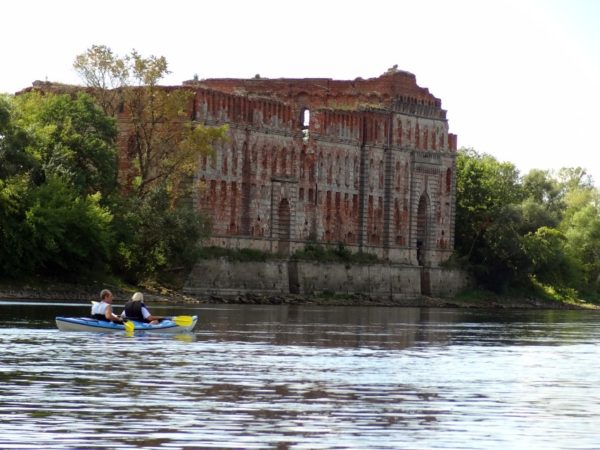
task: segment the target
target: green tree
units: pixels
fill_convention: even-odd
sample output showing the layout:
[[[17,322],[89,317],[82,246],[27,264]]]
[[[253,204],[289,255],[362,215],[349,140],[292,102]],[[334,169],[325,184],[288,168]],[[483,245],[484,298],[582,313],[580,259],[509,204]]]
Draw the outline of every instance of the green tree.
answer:
[[[40,94],[33,92],[16,97],[14,101],[16,105],[14,122],[20,129],[27,130],[28,136],[25,151],[38,162],[41,178],[55,176],[67,178],[83,195],[98,192],[107,195],[116,188],[116,152],[114,144],[116,137],[116,128],[114,119],[107,117],[97,106],[90,95],[80,93],[74,97],[67,95]]]
[[[522,277],[523,273],[521,269],[525,263],[525,257],[520,240],[520,230],[524,224],[521,210],[518,206],[523,197],[523,192],[519,183],[519,173],[513,164],[498,161],[490,155],[478,154],[474,149],[461,149],[457,156],[456,236],[455,244],[456,252],[471,268],[479,282],[494,290],[502,290],[511,282]]]
[[[98,272],[103,273],[107,269],[113,245],[113,233],[111,227],[112,215],[108,209],[100,205],[100,193],[82,196],[69,181],[59,177],[51,176],[44,184],[31,190],[28,195],[23,228],[23,238],[27,245],[23,252],[24,259],[21,264],[28,272],[75,279],[80,275],[88,275]]]
[[[13,176],[8,179],[0,179],[0,276],[14,277],[24,273],[24,266],[27,261],[27,257],[25,255],[27,242],[24,238],[23,231],[23,223],[25,219],[25,201],[30,185],[29,178],[26,174],[19,176]]]
[[[478,154],[474,149],[459,149],[457,157],[457,190],[456,209],[457,213],[456,226],[456,247],[460,253],[468,258],[476,247],[484,234],[497,219],[501,210],[504,206],[519,202],[522,198],[522,192],[518,183],[519,172],[512,163],[499,162],[490,155]]]
[[[27,172],[35,166],[35,161],[33,157],[25,151],[27,144],[27,135],[25,131],[16,126],[12,118],[14,113],[13,97],[0,96],[0,179],[5,180],[14,175],[19,175]]]
[[[600,293],[600,212],[597,206],[590,204],[577,211],[571,218],[569,227],[565,230],[565,235],[567,239],[566,250],[571,257],[578,262],[582,279],[580,288]]]
[[[576,261],[571,258],[567,251],[567,239],[563,233],[556,229],[548,227],[542,226],[534,232],[527,233],[522,240],[525,251],[528,256],[530,263],[529,272],[543,283],[557,287],[574,286],[578,283],[576,267]]]
[[[526,198],[523,203],[523,208],[527,229],[525,232],[533,232],[543,226],[557,227],[560,222],[564,208],[564,196],[565,192],[563,184],[553,177],[550,171],[534,169],[527,174],[522,178],[523,193]]]
[[[100,204],[101,192],[112,192],[115,179],[115,151],[112,143],[116,132],[114,121],[103,114],[91,97],[82,94],[77,96],[30,93],[15,97],[5,97],[0,100],[0,156],[2,160],[0,182],[0,266],[3,275],[13,277],[40,274],[67,277],[88,273],[104,267],[109,260],[112,237],[110,212]]]
[[[118,244],[118,249],[114,256],[114,265],[131,283],[157,276],[166,271],[189,269],[196,260],[201,240],[208,235],[209,225],[206,219],[194,212],[189,204],[184,203],[174,207],[170,205],[170,197],[165,188],[154,190],[143,198],[133,197],[120,199],[115,218]]]

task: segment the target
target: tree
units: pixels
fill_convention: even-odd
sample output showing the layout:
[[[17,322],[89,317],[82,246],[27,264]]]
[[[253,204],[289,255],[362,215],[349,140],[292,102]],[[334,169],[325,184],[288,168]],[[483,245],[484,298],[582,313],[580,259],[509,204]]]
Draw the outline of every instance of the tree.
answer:
[[[529,271],[532,275],[536,276],[539,281],[543,283],[555,286],[571,286],[576,285],[578,281],[575,261],[568,255],[566,247],[567,243],[567,239],[563,233],[556,229],[543,226],[534,231],[525,235],[522,240],[525,251],[531,263]]]
[[[22,237],[27,244],[23,251],[22,267],[29,273],[42,274],[64,278],[75,279],[81,275],[90,275],[96,272],[104,272],[108,266],[113,245],[112,214],[107,208],[100,205],[101,193],[82,196],[67,179],[52,175],[44,184],[29,191],[25,210]]]
[[[119,130],[127,144],[126,153],[121,154],[132,163],[131,173],[120,174],[120,179],[125,181],[129,197],[116,199],[120,205],[114,208],[115,214],[117,249],[112,265],[132,282],[157,275],[161,271],[177,267],[188,267],[194,262],[198,243],[208,230],[206,218],[193,210],[190,202],[179,201],[188,197],[192,179],[200,157],[212,153],[212,146],[225,140],[227,127],[206,127],[194,124],[191,115],[194,94],[192,90],[159,86],[159,82],[169,72],[165,57],[144,57],[134,50],[124,57],[117,57],[107,46],[95,46],[76,58],[74,66],[107,113],[118,115]]]
[[[558,173],[558,178],[563,185],[565,185],[568,190],[573,190],[577,188],[590,189],[594,189],[594,184],[592,176],[587,173],[586,169],[579,167],[561,168]]]
[[[164,186],[169,190],[172,205],[186,193],[185,184],[197,166],[198,156],[212,153],[212,145],[225,139],[227,127],[206,127],[192,124],[190,114],[193,92],[182,88],[173,89],[159,86],[159,81],[169,72],[166,58],[153,56],[144,57],[134,50],[126,57],[116,57],[107,46],[93,46],[90,50],[76,58],[74,66],[88,86],[104,95],[109,85],[120,97],[125,119],[121,131],[129,136],[128,155],[133,161],[135,170],[133,184],[138,196],[144,197],[154,189]],[[113,97],[100,101],[110,105],[109,113],[114,107],[115,101]]]
[[[27,135],[25,131],[16,126],[12,118],[14,114],[14,103],[12,97],[4,96],[0,96],[0,178],[5,180],[12,176],[22,174],[27,172],[35,166],[35,161],[33,157],[25,151],[27,144]]]
[[[457,211],[456,228],[456,247],[462,255],[469,257],[483,235],[494,222],[499,215],[500,210],[505,206],[520,201],[522,197],[522,192],[518,184],[518,170],[510,163],[501,163],[491,156],[478,154],[474,149],[459,149],[457,160],[457,194],[456,207]]]
[[[595,205],[587,205],[575,213],[570,221],[570,225],[564,233],[567,239],[566,250],[571,257],[578,262],[581,273],[582,281],[580,287],[589,290],[600,291],[600,211]]]
[[[564,200],[565,190],[563,184],[553,177],[550,171],[544,170],[532,169],[529,173],[524,176],[522,182],[524,196],[526,197],[523,207],[529,227],[529,229],[523,231],[535,231],[538,227],[545,226],[557,227],[560,222],[564,206]]]
[[[118,246],[113,259],[113,264],[127,280],[134,283],[144,279],[159,276],[161,272],[176,269],[189,269],[196,260],[199,249],[198,243],[208,235],[208,224],[205,218],[196,214],[189,205],[183,204],[172,207],[166,189],[156,189],[143,198],[135,197],[121,198],[118,206],[114,208]]]
[[[23,233],[23,223],[25,219],[25,200],[30,184],[28,175],[22,175],[20,176],[13,176],[9,179],[0,179],[0,275],[14,277],[24,272],[24,263],[27,259],[24,255],[27,242],[24,238]]]
[[[24,275],[41,274],[65,277],[75,276],[101,269],[108,263],[112,245],[111,214],[101,203],[102,195],[113,191],[115,183],[115,150],[113,144],[116,131],[113,119],[106,117],[89,95],[81,94],[76,96],[31,93],[13,97],[0,98],[0,206],[0,268],[5,276],[15,277]]]
[[[66,177],[82,195],[100,192],[104,195],[111,193],[116,187],[116,152],[114,144],[116,136],[116,128],[114,119],[107,117],[96,105],[93,99],[89,95],[80,93],[73,97],[67,94],[59,95],[47,94],[43,95],[32,92],[14,98],[16,109],[14,119],[15,124],[28,133],[25,151],[37,161],[42,179],[53,176]]]
[[[522,211],[518,206],[523,197],[523,192],[519,183],[519,174],[515,166],[510,163],[499,162],[490,155],[478,154],[474,149],[460,149],[457,158],[457,168],[456,233],[455,247],[458,254],[471,268],[478,280],[491,289],[501,290],[513,280],[522,278],[522,268],[525,263],[525,257],[520,240],[520,231],[523,225]]]
[[[105,46],[94,45],[84,53],[77,56],[73,64],[76,71],[81,75],[87,86],[91,88],[97,100],[99,105],[107,115],[111,117],[115,116],[121,106],[122,100],[122,91],[119,89],[127,85],[127,80],[129,76],[129,68],[126,60],[120,58],[113,53],[111,49]]]

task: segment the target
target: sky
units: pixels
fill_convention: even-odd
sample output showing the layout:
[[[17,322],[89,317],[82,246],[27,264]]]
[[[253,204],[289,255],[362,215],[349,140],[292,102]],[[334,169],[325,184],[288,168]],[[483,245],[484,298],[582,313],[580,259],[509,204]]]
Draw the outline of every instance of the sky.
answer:
[[[530,169],[557,170],[563,167],[584,167],[600,186],[600,0],[219,0],[209,1],[189,0],[111,0],[74,2],[63,0],[9,0],[0,5],[0,92],[13,93],[39,80],[78,84],[83,83],[71,66],[75,57],[94,45],[105,45],[121,56],[134,49],[144,56],[166,56],[171,73],[162,81],[173,86],[194,78],[251,78],[257,74],[269,78],[321,78],[348,79],[377,77],[393,66],[416,74],[417,83],[442,100],[451,132],[458,135],[458,147],[469,147],[515,165],[524,176]]]

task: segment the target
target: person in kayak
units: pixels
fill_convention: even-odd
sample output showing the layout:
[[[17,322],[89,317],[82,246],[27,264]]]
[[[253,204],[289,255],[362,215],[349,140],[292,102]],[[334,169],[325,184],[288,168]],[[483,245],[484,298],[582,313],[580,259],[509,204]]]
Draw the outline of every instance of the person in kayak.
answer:
[[[125,323],[123,319],[117,315],[113,313],[112,308],[112,304],[113,296],[111,291],[107,289],[103,289],[100,293],[101,302],[95,302],[92,304],[91,315],[94,319],[107,321],[121,324]]]
[[[131,320],[148,323],[154,325],[158,324],[159,322],[165,318],[153,316],[148,308],[143,301],[143,294],[140,292],[135,292],[132,297],[125,305],[124,310],[121,317]]]

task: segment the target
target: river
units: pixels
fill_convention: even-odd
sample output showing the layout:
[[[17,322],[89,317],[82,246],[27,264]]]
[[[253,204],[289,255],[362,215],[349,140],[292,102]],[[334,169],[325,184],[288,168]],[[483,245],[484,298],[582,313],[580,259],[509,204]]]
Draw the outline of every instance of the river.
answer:
[[[87,315],[90,306],[84,304],[0,301],[0,448],[87,449],[199,449],[208,448],[263,449],[600,449],[600,314],[582,311],[431,309],[413,308],[231,305],[153,306],[154,314],[199,314],[199,322],[194,333],[172,336],[109,334],[57,331],[53,317]]]

